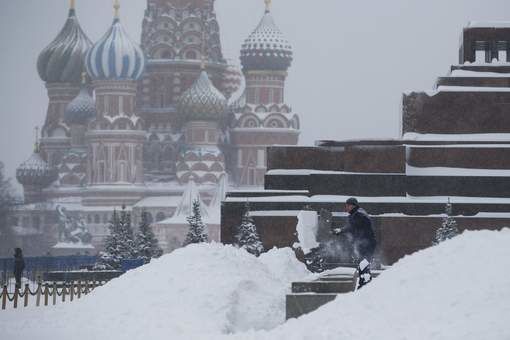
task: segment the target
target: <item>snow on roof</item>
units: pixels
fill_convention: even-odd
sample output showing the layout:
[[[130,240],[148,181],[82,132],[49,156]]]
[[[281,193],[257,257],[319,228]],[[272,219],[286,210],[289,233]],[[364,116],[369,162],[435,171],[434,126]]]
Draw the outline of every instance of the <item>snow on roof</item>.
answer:
[[[430,134],[408,133],[403,134],[403,140],[430,141],[467,141],[471,142],[492,141],[501,141],[510,142],[510,133],[498,133],[476,134]]]
[[[134,205],[134,207],[158,208],[175,207],[179,204],[181,200],[181,196],[160,196],[156,197],[148,197],[143,199]]]
[[[438,86],[436,90],[437,91],[431,91],[433,97],[433,95],[435,95],[440,92],[510,92],[510,87],[484,87],[462,86]]]
[[[468,77],[479,78],[477,77],[484,78],[506,78],[510,77],[510,73],[487,72],[481,72],[465,70],[454,70],[450,72],[449,77]]]
[[[455,176],[478,177],[510,177],[510,170],[490,169],[457,168],[447,167],[416,167],[406,164],[406,175],[411,176]]]
[[[296,176],[313,175],[311,174],[318,175],[402,175],[402,173],[379,173],[369,172],[365,173],[361,172],[356,172],[334,171],[329,171],[309,169],[276,169],[272,170],[266,171],[266,175],[277,175]]]
[[[297,217],[300,212],[300,210],[272,210],[268,211],[252,211],[250,212],[250,216],[254,217],[271,216],[292,217]]]
[[[510,21],[471,21],[469,22],[468,23],[467,28],[510,28]]]
[[[76,243],[68,242],[60,242],[58,243],[51,248],[56,249],[95,249],[93,245],[89,244],[84,244],[80,242]]]
[[[449,198],[452,203],[462,204],[460,203],[491,204],[510,204],[510,198],[478,197],[450,196],[423,196],[417,197],[408,195],[406,196],[384,196],[366,197],[368,196],[357,197],[360,204],[367,203],[430,203],[434,204],[441,203],[446,203]],[[279,202],[300,203],[304,204],[315,203],[335,203],[342,204],[352,196],[338,195],[316,195],[311,197],[303,196],[279,196],[257,197],[249,197],[250,202],[270,202],[275,203]],[[246,202],[246,197],[228,197],[225,202]]]

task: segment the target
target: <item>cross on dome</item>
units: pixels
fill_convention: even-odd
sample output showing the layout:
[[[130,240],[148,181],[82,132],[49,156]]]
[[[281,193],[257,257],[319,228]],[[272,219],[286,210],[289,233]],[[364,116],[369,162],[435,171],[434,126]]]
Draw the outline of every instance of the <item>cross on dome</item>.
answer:
[[[115,18],[119,18],[120,5],[120,1],[118,0],[114,0],[114,4],[113,9],[114,7],[114,12]]]
[[[265,0],[266,9],[266,13],[270,12],[270,11],[272,0]]]

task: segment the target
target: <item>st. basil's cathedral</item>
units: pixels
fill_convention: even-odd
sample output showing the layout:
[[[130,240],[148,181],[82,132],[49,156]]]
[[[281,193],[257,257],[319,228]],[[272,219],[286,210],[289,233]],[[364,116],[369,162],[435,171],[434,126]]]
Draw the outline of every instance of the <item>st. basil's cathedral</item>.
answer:
[[[135,224],[145,210],[164,251],[171,251],[181,245],[187,228],[186,217],[191,214],[192,201],[199,199],[211,240],[219,240],[220,207],[226,191],[263,186],[266,169],[266,147],[274,145],[297,145],[300,132],[299,118],[285,101],[284,93],[287,74],[293,58],[292,47],[277,26],[271,12],[271,0],[265,0],[266,6],[261,21],[241,47],[241,70],[226,61],[222,51],[219,26],[214,9],[214,0],[149,0],[142,25],[141,45],[136,43],[122,25],[120,4],[115,0],[113,24],[99,41],[91,42],[78,20],[74,0],[71,0],[68,18],[59,34],[38,56],[37,70],[47,89],[49,101],[46,116],[32,156],[17,168],[17,178],[24,188],[24,205],[17,209],[14,228],[26,249],[33,249],[34,255],[78,252],[80,246],[58,237],[61,220],[81,221],[93,238],[85,254],[100,251],[113,209],[125,206],[131,213]]]

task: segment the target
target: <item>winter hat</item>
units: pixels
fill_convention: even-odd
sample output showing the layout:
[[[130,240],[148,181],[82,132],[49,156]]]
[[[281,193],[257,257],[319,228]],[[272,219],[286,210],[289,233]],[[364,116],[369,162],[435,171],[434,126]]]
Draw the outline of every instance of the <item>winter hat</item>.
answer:
[[[359,206],[358,200],[356,198],[352,197],[348,199],[347,198],[346,204],[355,206]]]

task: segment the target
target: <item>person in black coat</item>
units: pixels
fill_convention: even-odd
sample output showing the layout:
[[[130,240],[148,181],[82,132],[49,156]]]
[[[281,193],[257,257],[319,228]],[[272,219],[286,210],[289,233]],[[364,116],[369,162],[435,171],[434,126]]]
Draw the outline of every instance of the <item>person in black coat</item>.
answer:
[[[21,248],[15,248],[14,259],[14,274],[16,282],[16,288],[21,288],[21,280],[22,274],[25,268],[25,264]]]
[[[349,198],[346,202],[345,207],[345,211],[349,213],[348,221],[348,225],[344,228],[333,230],[337,235],[341,233],[351,235],[355,258],[356,257],[360,261],[364,259],[370,262],[372,261],[377,244],[370,217],[359,205],[357,199],[353,198]]]

